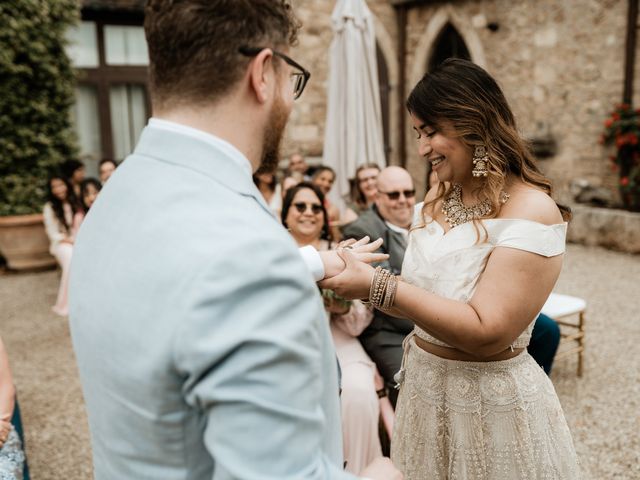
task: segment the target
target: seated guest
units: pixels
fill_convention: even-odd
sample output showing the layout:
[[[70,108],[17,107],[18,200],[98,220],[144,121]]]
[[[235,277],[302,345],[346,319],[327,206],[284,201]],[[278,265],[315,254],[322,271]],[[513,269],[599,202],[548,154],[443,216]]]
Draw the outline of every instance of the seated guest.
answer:
[[[282,205],[282,198],[281,187],[277,180],[275,173],[271,172],[253,173],[253,181],[264,198],[271,211],[279,218]]]
[[[341,222],[344,225],[355,221],[359,215],[368,209],[373,205],[377,191],[377,179],[380,169],[378,165],[374,163],[368,163],[360,166],[356,169],[354,178],[350,180],[351,187],[350,198],[347,204],[347,207]]]
[[[334,183],[336,176],[335,171],[330,167],[322,165],[316,168],[310,182],[319,188],[325,196],[324,204],[329,216],[329,223],[332,235],[335,240],[339,240],[341,236],[339,228],[340,220],[340,213],[337,207],[329,202],[328,195]]]
[[[383,238],[383,243],[379,250],[390,255],[389,259],[379,264],[394,274],[400,273],[407,244],[408,231],[411,224],[415,202],[415,192],[412,178],[406,170],[397,166],[391,166],[382,170],[377,177],[377,189],[374,202],[370,209],[361,214],[358,219],[342,228],[344,238],[352,238],[359,239],[368,235],[371,239]],[[388,387],[390,399],[394,405],[397,398],[394,375],[400,370],[403,352],[402,343],[404,339],[413,329],[413,322],[391,316],[379,310],[375,310],[373,320],[360,336],[360,340],[366,351],[376,364]]]
[[[53,175],[48,182],[48,200],[44,206],[43,213],[45,229],[50,242],[50,252],[57,260],[62,270],[62,274],[57,299],[52,309],[57,314],[65,317],[68,313],[67,293],[68,281],[68,276],[76,230],[73,225],[78,226],[81,220],[75,214],[82,213],[70,184],[65,179],[58,175]]]
[[[95,201],[102,187],[101,182],[94,178],[86,178],[81,184],[81,202],[85,212],[89,212],[88,211]]]
[[[106,183],[106,182],[113,173],[117,167],[117,163],[113,160],[109,159],[102,159],[99,164],[99,177],[102,184]]]
[[[326,308],[330,317],[330,325],[341,371],[341,396],[342,422],[346,468],[349,472],[356,473],[362,471],[374,458],[382,456],[382,452],[378,432],[378,425],[380,410],[375,384],[376,367],[364,351],[357,337],[371,320],[371,311],[359,301],[348,302],[328,291],[323,293]],[[332,246],[327,212],[324,206],[324,196],[321,190],[313,184],[303,182],[289,189],[285,195],[282,211],[282,222],[289,230],[299,247],[311,245],[320,250],[329,250]]]
[[[293,153],[290,157],[289,164],[287,170],[287,176],[299,176],[300,181],[308,181],[311,179],[309,170],[310,169],[303,155],[299,153]]]
[[[14,415],[15,405],[15,389],[7,355],[2,339],[0,337],[0,479],[5,480],[23,480],[23,475],[25,459],[20,438],[15,428],[11,422]]]
[[[530,341],[527,349],[529,353],[540,366],[544,369],[545,373],[550,374],[554,358],[560,342],[560,329],[555,320],[541,313],[540,313],[536,320]]]
[[[61,166],[61,171],[63,175],[68,181],[73,188],[73,192],[76,198],[80,198],[81,193],[80,190],[80,186],[85,177],[85,167],[84,163],[78,160],[72,159],[64,162]]]

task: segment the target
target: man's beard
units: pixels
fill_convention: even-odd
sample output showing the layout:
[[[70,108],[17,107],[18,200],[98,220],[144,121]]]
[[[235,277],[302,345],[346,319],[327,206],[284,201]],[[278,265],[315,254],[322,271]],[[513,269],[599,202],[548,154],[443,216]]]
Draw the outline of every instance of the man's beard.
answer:
[[[280,144],[288,118],[289,112],[279,94],[274,101],[269,117],[263,139],[262,158],[256,174],[267,173],[272,173],[276,171],[279,162],[280,154]]]

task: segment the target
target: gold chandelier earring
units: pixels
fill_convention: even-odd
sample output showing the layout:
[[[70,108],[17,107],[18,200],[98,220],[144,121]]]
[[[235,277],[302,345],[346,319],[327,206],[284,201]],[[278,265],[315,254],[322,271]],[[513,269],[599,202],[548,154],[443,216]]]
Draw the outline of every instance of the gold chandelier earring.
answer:
[[[473,164],[472,175],[475,177],[486,177],[488,174],[488,166],[489,158],[486,149],[485,145],[477,145],[474,150],[473,157]]]

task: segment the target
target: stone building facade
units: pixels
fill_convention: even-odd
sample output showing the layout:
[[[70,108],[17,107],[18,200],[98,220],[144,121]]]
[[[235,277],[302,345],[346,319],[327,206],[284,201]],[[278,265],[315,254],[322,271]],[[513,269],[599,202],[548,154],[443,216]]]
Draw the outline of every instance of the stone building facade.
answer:
[[[426,71],[435,55],[453,38],[472,60],[487,69],[500,83],[516,115],[522,133],[528,138],[550,145],[544,158],[540,158],[540,166],[555,182],[559,200],[569,201],[569,185],[573,179],[582,178],[597,186],[605,186],[616,192],[617,178],[606,159],[612,152],[598,143],[604,120],[615,104],[622,102],[628,0],[366,0],[373,14],[381,66],[386,81],[382,87],[386,101],[385,130],[389,163],[406,165],[415,178],[419,193],[424,192],[427,166],[419,157],[403,102],[410,90]],[[311,81],[292,112],[282,152],[286,156],[297,151],[321,162],[327,99],[329,48],[332,40],[331,15],[335,0],[291,0],[304,26],[291,56],[312,72]],[[107,65],[103,70],[89,68],[82,77],[87,89],[92,78],[105,87],[97,102],[102,134],[101,146],[96,141],[94,157],[114,156],[117,130],[107,128],[113,121],[104,72],[113,72],[115,82],[126,82],[129,89],[143,87],[145,65]],[[83,25],[93,22],[97,25],[98,38],[112,24],[123,24],[122,32],[141,27],[144,0],[83,0]],[[125,146],[133,143],[143,123],[127,129]],[[148,98],[137,109],[150,114]],[[404,44],[404,59],[400,52],[400,43]]]
[[[389,80],[389,113],[390,163],[406,165],[414,177],[420,191],[424,191],[427,166],[418,156],[414,139],[407,119],[402,124],[400,103],[427,69],[445,29],[453,27],[462,39],[472,60],[487,69],[500,83],[513,109],[522,132],[526,137],[554,144],[551,154],[539,160],[541,168],[554,180],[558,198],[569,202],[569,185],[573,179],[582,178],[597,186],[601,185],[616,190],[617,176],[612,172],[607,158],[612,152],[598,143],[604,120],[615,104],[620,103],[623,90],[627,4],[626,0],[522,0],[398,1],[366,0],[375,18],[376,36],[385,61]],[[334,2],[323,0],[296,0],[294,4],[304,24],[299,43],[291,55],[312,71],[312,80],[295,107],[287,133],[285,153],[299,150],[311,156],[321,156],[325,121],[328,53],[332,35],[330,17]],[[399,36],[398,5],[406,7],[404,86],[402,94],[399,85],[401,77],[398,49]],[[405,141],[405,156],[400,158],[400,141]]]

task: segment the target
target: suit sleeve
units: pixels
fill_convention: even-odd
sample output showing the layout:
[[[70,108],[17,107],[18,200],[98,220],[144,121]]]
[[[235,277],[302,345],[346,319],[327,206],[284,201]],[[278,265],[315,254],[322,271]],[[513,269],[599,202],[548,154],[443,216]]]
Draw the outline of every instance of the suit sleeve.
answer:
[[[323,388],[334,388],[338,396],[337,385],[325,384],[322,369],[322,328],[327,328],[317,290],[298,252],[279,235],[272,238],[259,237],[258,241],[236,236],[223,247],[224,256],[215,260],[215,266],[198,279],[192,301],[192,313],[177,336],[175,346],[176,365],[184,379],[184,396],[188,404],[202,412],[205,420],[204,442],[215,464],[213,480],[290,480],[319,479],[344,480],[356,478],[343,471],[342,466],[323,452],[323,433],[327,423],[322,405]]]

